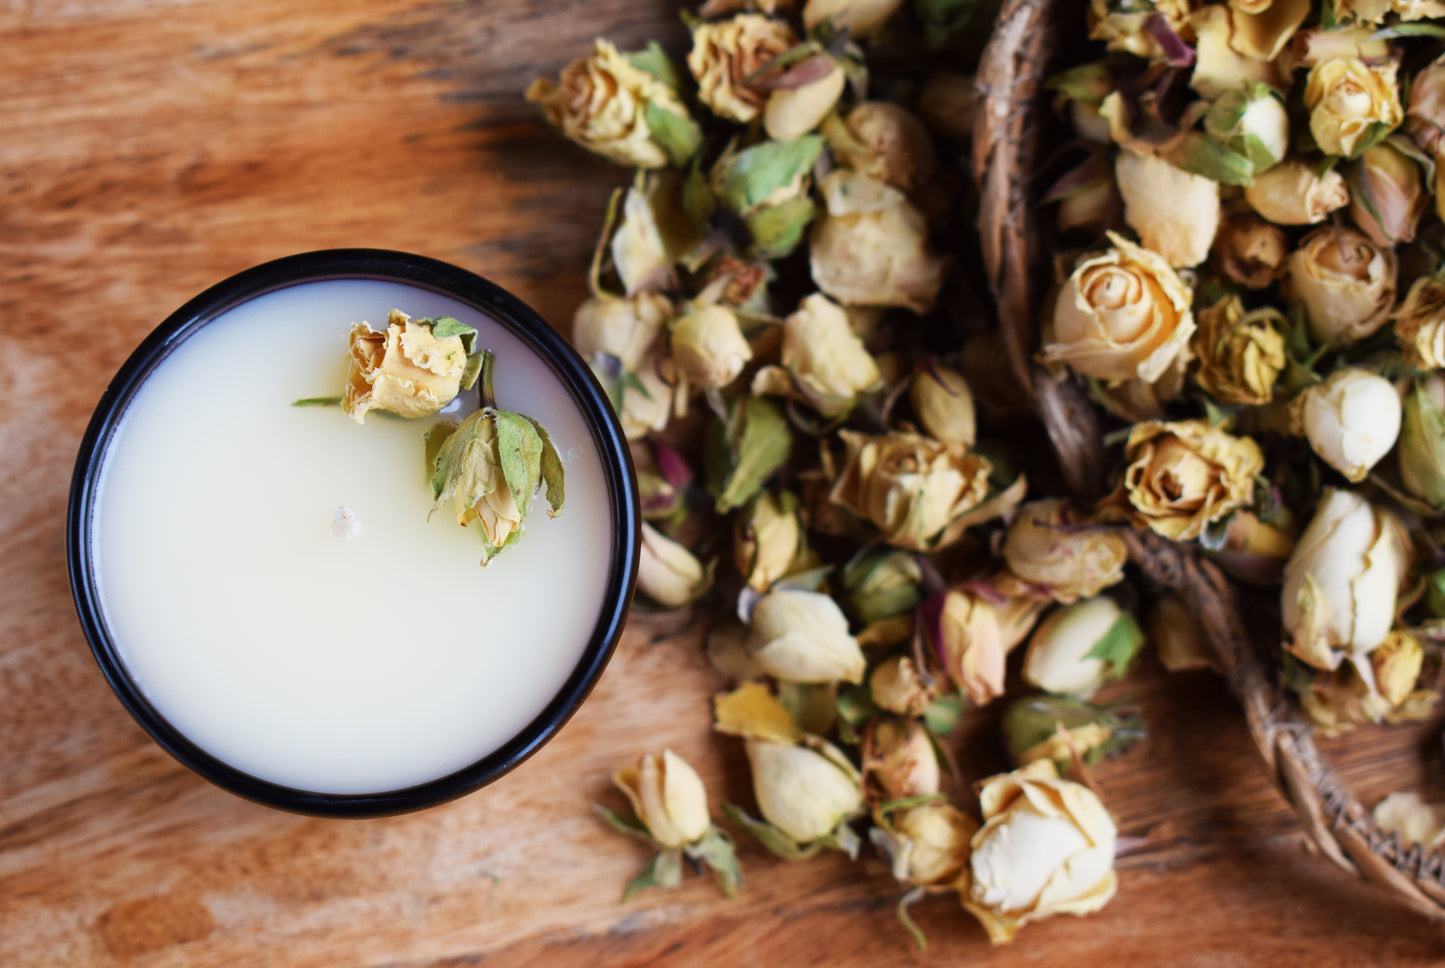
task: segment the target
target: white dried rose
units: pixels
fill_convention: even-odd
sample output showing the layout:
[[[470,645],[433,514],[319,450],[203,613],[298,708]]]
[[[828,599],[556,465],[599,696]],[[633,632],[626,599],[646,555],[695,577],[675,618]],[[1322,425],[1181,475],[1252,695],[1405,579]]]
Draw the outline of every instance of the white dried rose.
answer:
[[[1400,433],[1402,418],[1401,397],[1391,382],[1378,374],[1358,367],[1345,366],[1332,371],[1325,381],[1304,391],[1300,413],[1303,432],[1315,453],[1354,484],[1363,481],[1373,467],[1393,448]]]
[[[716,388],[725,386],[738,376],[752,357],[752,349],[742,332],[737,315],[725,306],[715,304],[695,309],[675,320],[670,339],[673,360],[683,376],[696,386],[704,388]]]
[[[860,775],[841,751],[820,738],[806,737],[803,743],[785,743],[761,739],[748,739],[745,750],[751,766],[753,787],[759,810],[766,821],[800,844],[807,844],[828,836],[843,823],[861,810],[863,802]]]
[[[1288,305],[1305,309],[1310,336],[1317,342],[1334,346],[1351,344],[1370,336],[1384,325],[1393,306],[1396,291],[1397,261],[1392,249],[1376,245],[1361,232],[1348,228],[1321,227],[1305,237],[1287,260],[1283,292]]]
[[[758,599],[752,611],[746,648],[763,669],[776,678],[784,681],[805,683],[846,682],[857,684],[862,682],[866,661],[856,639],[849,631],[848,620],[834,600],[826,594],[798,589],[775,588]]]
[[[703,782],[691,765],[670,750],[659,753],[645,753],[635,766],[624,769],[614,775],[613,781],[628,797],[638,818],[647,828],[652,837],[663,847],[680,847],[697,841],[707,833],[711,824]]]

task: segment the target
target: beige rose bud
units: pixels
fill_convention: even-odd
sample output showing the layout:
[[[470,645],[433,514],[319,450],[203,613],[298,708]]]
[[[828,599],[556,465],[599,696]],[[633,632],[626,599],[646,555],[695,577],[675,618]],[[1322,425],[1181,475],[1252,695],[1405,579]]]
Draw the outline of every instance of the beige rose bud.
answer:
[[[1333,169],[1320,174],[1316,165],[1302,159],[1288,159],[1255,178],[1244,190],[1244,196],[1249,205],[1269,222],[1279,225],[1303,225],[1321,223],[1328,214],[1349,204],[1349,191],[1342,175]]]
[[[889,858],[893,875],[902,882],[918,886],[953,886],[964,876],[970,852],[970,843],[979,825],[951,803],[937,801],[901,809],[889,814],[886,824],[873,828],[870,834],[874,842]]]
[[[914,413],[925,432],[942,443],[971,447],[976,441],[976,419],[973,395],[964,377],[956,371],[943,365],[931,365],[914,374],[909,391],[909,397]]]
[[[765,591],[779,580],[798,569],[806,555],[805,539],[796,497],[789,492],[763,491],[753,504],[748,514],[738,518],[734,542],[734,557],[737,568],[748,586],[759,592]]]
[[[835,62],[831,62],[828,71],[820,77],[795,86],[774,89],[768,98],[764,113],[764,130],[773,141],[789,141],[815,130],[830,113],[838,102],[846,85],[846,72]]]
[[[1125,206],[1124,219],[1139,235],[1143,246],[1161,256],[1173,267],[1191,267],[1203,262],[1208,255],[1220,221],[1220,199],[1218,182],[1186,172],[1155,156],[1140,154],[1125,148],[1118,153],[1115,171],[1117,185]]]
[[[1247,57],[1268,62],[1276,59],[1312,10],[1311,0],[1231,0],[1229,5],[1233,15],[1233,30],[1230,41],[1233,48]]]
[[[1418,223],[1429,203],[1429,193],[1423,188],[1418,164],[1386,143],[1368,149],[1360,156],[1358,176],[1352,192],[1351,217],[1359,228],[1379,246],[1387,246],[1414,240]]]
[[[866,176],[886,183],[908,192],[920,187],[933,176],[937,168],[937,158],[931,137],[922,122],[906,109],[890,101],[866,101],[854,107],[839,123],[825,124],[824,133],[839,164]]]
[[[678,608],[688,604],[700,597],[710,585],[710,578],[701,563],[685,546],[663,534],[644,521],[641,526],[641,539],[638,572],[638,587],[644,594],[663,607]]]
[[[1058,608],[1046,615],[1033,632],[1026,651],[1022,674],[1025,682],[1046,692],[1088,698],[1107,682],[1117,677],[1121,667],[1126,666],[1142,641],[1142,636],[1133,620],[1108,596],[1097,596]],[[1109,660],[1091,655],[1110,634],[1121,640],[1117,651],[1112,652]],[[1116,632],[1116,625],[1129,633]]]
[[[919,720],[885,717],[874,720],[865,737],[862,750],[862,770],[864,786],[883,802],[933,794],[939,791],[942,773],[935,747],[926,727]]]
[[[1205,4],[1189,16],[1189,24],[1195,35],[1195,60],[1189,84],[1203,99],[1212,100],[1244,84],[1261,83],[1281,86],[1278,69],[1271,59],[1262,59],[1242,53],[1231,44],[1236,35],[1236,24],[1244,18],[1228,4]]]
[[[1435,0],[1335,0],[1335,15],[1341,22],[1350,21],[1360,24],[1380,25],[1392,12],[1404,21],[1445,18],[1445,5]]]
[[[1390,793],[1372,808],[1372,816],[1377,826],[1386,831],[1393,833],[1407,843],[1418,843],[1433,848],[1438,846],[1445,831],[1439,810],[1430,806],[1414,791]]]
[[[720,304],[695,309],[678,318],[673,326],[670,339],[673,360],[684,377],[694,385],[705,388],[719,388],[731,383],[742,371],[752,356],[751,347],[742,333],[737,314]]]
[[[1274,283],[1283,271],[1284,263],[1289,251],[1287,237],[1283,229],[1251,213],[1246,213],[1228,218],[1221,226],[1216,235],[1211,258],[1211,267],[1227,281],[1252,289],[1264,288]]]
[[[902,4],[902,0],[807,0],[802,14],[805,25],[809,32],[825,21],[830,21],[834,29],[845,30],[853,37],[864,38],[876,32],[883,24]]]
[[[819,289],[843,305],[896,306],[922,314],[932,308],[949,261],[930,250],[925,216],[901,197],[895,203],[863,211],[844,213],[826,212],[811,227],[809,256],[812,277]]]
[[[1012,644],[1005,636],[1002,618],[993,603],[980,595],[965,590],[951,589],[945,595],[938,619],[939,650],[943,658],[947,676],[978,706],[983,706],[1004,693],[1005,661]]]
[[[747,650],[770,675],[782,681],[804,683],[848,682],[862,683],[866,661],[842,611],[832,598],[822,593],[795,589],[777,588],[760,597],[752,610]]]
[[[1190,290],[1162,257],[1111,233],[1112,248],[1079,263],[1060,292],[1054,305],[1052,340],[1044,345],[1041,356],[1046,362],[1065,363],[1083,375],[1111,381],[1138,378],[1148,383],[1160,378],[1185,349],[1194,330]]]
[[[1263,453],[1250,437],[1237,437],[1201,419],[1176,422],[1152,421],[1136,424],[1130,431],[1125,452],[1126,465],[1120,490],[1134,520],[1173,541],[1199,538],[1207,524],[1220,519],[1253,500],[1256,476],[1263,470]]]
[[[1288,325],[1282,313],[1271,307],[1263,307],[1246,313],[1238,296],[1230,295],[1197,314],[1199,328],[1191,345],[1200,364],[1195,376],[1199,385],[1218,402],[1261,405],[1272,400],[1274,384],[1287,364],[1284,337]]]
[[[1408,363],[1418,369],[1445,369],[1445,283],[1432,276],[1422,276],[1413,283],[1405,298],[1390,316],[1395,336]]]
[[[636,386],[624,384],[621,389],[622,401],[619,417],[625,436],[630,440],[637,440],[664,429],[668,424],[673,412],[675,392],[675,385],[663,375],[663,368],[671,369],[670,364],[660,353],[654,353],[651,359],[634,372]]]
[[[940,68],[933,71],[925,78],[916,106],[919,116],[930,130],[942,137],[963,140],[972,136],[978,98],[975,77]]]
[[[1326,153],[1351,158],[1357,157],[1371,142],[1399,125],[1403,119],[1395,62],[1372,66],[1357,58],[1334,58],[1318,64],[1309,71],[1304,94],[1304,106],[1310,113],[1310,131],[1320,149]]]
[[[754,393],[783,393],[803,400],[825,417],[838,417],[848,412],[860,396],[881,386],[881,378],[877,364],[853,330],[846,312],[826,296],[814,292],[803,300],[796,311],[784,320],[780,355],[781,367],[770,367],[760,372],[753,385]]]
[[[841,751],[821,739],[809,738],[803,745],[751,739],[746,742],[746,751],[751,766],[753,787],[759,810],[766,821],[799,843],[806,844],[827,836],[840,825],[860,811],[863,804],[860,775]]]
[[[563,69],[556,87],[546,79],[536,79],[526,92],[527,100],[538,104],[550,124],[579,145],[623,165],[645,168],[660,168],[685,161],[702,137],[677,94],[657,77],[633,65],[608,42],[598,38],[589,57],[579,58]],[[648,108],[665,112],[672,122],[668,131],[653,131],[648,122]]]
[[[1067,603],[1095,595],[1121,580],[1128,555],[1123,537],[1114,530],[1100,527],[1092,528],[1071,510],[1067,502],[1059,499],[1044,499],[1023,504],[1009,526],[1002,549],[1002,555],[1010,571],[1021,579],[1039,586],[1055,601]]]
[[[699,21],[692,30],[692,46],[686,60],[690,72],[698,84],[698,98],[718,116],[746,124],[758,117],[769,98],[768,90],[748,83],[748,79],[798,42],[787,23],[758,14],[743,13],[722,21]]]
[[[969,514],[981,505],[988,492],[989,462],[979,455],[916,434],[899,432],[875,437],[845,429],[838,432],[847,449],[845,464],[829,495],[829,501],[876,525],[886,542],[909,550],[928,551],[957,540],[969,520]]]
[[[995,944],[1010,942],[1025,923],[1063,913],[1082,915],[1100,910],[1115,894],[1117,879],[1113,869],[1118,828],[1097,795],[1086,786],[1059,778],[1051,762],[1044,760],[985,780],[978,789],[984,823],[971,841],[970,880],[962,895],[964,907],[980,921]]]
[[[1417,73],[1411,82],[1409,103],[1403,123],[1406,131],[1421,150],[1429,157],[1438,156],[1445,141],[1445,56],[1441,56]]]
[[[672,304],[665,296],[655,293],[644,293],[629,299],[604,294],[591,297],[582,303],[574,313],[572,341],[579,354],[589,361],[604,356],[616,357],[625,371],[635,373],[650,363],[652,351],[672,314]]]
[[[1396,599],[1405,569],[1406,540],[1396,519],[1350,490],[1327,489],[1286,565],[1281,595],[1282,620],[1291,641],[1285,647],[1303,662],[1320,669],[1335,669],[1345,653],[1365,655],[1383,643],[1394,621]]]
[[[1232,152],[1249,160],[1254,175],[1262,174],[1283,160],[1290,146],[1289,119],[1283,101],[1270,85],[1256,82],[1242,85],[1227,91],[1214,100],[1204,118],[1205,129],[1209,134]]]
[[[637,765],[620,771],[613,776],[614,782],[628,797],[638,818],[647,828],[652,837],[662,846],[672,848],[688,845],[702,838],[712,826],[703,781],[689,764],[670,750],[666,750],[661,754],[647,753],[640,758]]]
[[[452,335],[437,340],[431,320],[413,320],[407,314],[395,309],[390,312],[386,331],[377,333],[364,323],[352,325],[349,335],[349,364],[341,407],[358,424],[364,423],[366,413],[373,409],[393,412],[405,417],[418,417],[437,413],[457,396],[467,369],[467,352],[460,336]]]
[[[1401,398],[1391,381],[1362,368],[1344,366],[1332,371],[1325,381],[1306,390],[1300,402],[1301,427],[1314,452],[1353,483],[1359,483],[1394,446],[1400,432],[1402,417]]]
[[[1374,245],[1364,234],[1351,229],[1324,227],[1307,235],[1287,260],[1283,294],[1289,306],[1306,310],[1309,333],[1316,342],[1335,346],[1355,343],[1375,333],[1386,321],[1393,305],[1396,291],[1397,263],[1392,250]]]
[[[912,659],[907,656],[893,656],[878,665],[869,677],[868,684],[872,701],[881,708],[900,715],[921,716],[935,698],[936,689],[924,681]]]

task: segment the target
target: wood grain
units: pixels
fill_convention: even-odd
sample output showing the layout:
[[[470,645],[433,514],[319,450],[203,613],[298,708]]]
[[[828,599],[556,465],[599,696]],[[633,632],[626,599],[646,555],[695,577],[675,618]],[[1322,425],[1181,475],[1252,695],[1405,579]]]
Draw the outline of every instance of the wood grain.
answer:
[[[933,898],[916,910],[931,946],[920,955],[893,919],[899,892],[877,858],[785,864],[744,843],[745,891],[727,901],[705,877],[619,905],[621,887],[648,858],[639,845],[610,833],[591,813],[595,801],[621,806],[607,778],[644,749],[669,746],[696,762],[715,799],[752,804],[738,747],[708,732],[708,698],[721,684],[699,658],[700,629],[637,614],[596,692],[554,742],[498,785],[429,812],[380,820],[326,821],[277,813],[226,795],[178,767],[131,722],[96,670],[71,609],[63,556],[66,487],[79,438],[106,381],[149,329],[193,294],[240,268],[291,252],[331,246],[385,246],[439,257],[493,277],[563,327],[584,294],[583,273],[606,196],[626,175],[563,143],[539,124],[520,92],[604,33],[624,44],[683,38],[672,2],[601,0],[581,10],[561,0],[280,0],[262,5],[222,0],[0,0],[0,518],[0,965],[265,966],[674,965],[1070,964],[1075,965],[1431,965],[1445,957],[1445,933],[1303,851],[1293,816],[1258,767],[1242,720],[1222,684],[1205,675],[1169,676],[1149,665],[1123,688],[1143,703],[1152,738],[1125,758],[1101,766],[1096,777],[1128,840],[1118,898],[1098,916],[1032,925],[1013,948],[995,950],[951,898]],[[1330,745],[1329,753],[1368,801],[1401,787],[1443,796],[1438,726],[1365,733]],[[971,718],[954,742],[968,781],[1002,766],[991,709]]]

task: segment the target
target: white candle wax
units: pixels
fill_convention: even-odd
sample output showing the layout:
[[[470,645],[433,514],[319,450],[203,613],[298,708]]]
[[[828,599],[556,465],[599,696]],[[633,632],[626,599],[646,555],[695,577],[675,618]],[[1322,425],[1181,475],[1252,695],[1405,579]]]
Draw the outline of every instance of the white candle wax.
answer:
[[[469,305],[425,289],[388,281],[343,279],[303,283],[261,296],[225,312],[187,339],[152,372],[127,409],[106,451],[93,517],[93,561],[104,616],[122,663],[158,713],[203,750],[237,769],[276,784],[322,794],[375,794],[427,782],[466,767],[515,737],[560,690],[590,640],[610,567],[611,512],[601,461],[583,417],[557,377],[522,341]],[[452,316],[479,329],[479,346],[494,351],[497,406],[534,416],[547,428],[565,463],[565,511],[553,520],[539,492],[520,542],[481,567],[481,537],[442,507],[430,520],[422,435],[433,419],[405,420],[375,411],[358,427],[337,407],[293,407],[296,399],[341,394],[349,325],[364,320],[381,330],[392,307],[417,317]]]

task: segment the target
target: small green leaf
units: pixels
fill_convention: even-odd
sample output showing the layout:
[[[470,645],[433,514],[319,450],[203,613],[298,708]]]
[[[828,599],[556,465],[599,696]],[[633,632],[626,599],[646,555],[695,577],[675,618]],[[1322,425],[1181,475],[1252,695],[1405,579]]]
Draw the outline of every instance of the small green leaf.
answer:
[[[1252,185],[1254,168],[1249,159],[1229,149],[1213,138],[1198,132],[1190,132],[1180,139],[1179,145],[1163,155],[1164,159],[1184,170],[1226,185],[1247,186]]]
[[[686,855],[710,867],[718,876],[724,894],[729,897],[735,896],[740,888],[742,875],[732,840],[725,832],[714,826],[703,838],[685,848]]]
[[[681,91],[683,83],[683,76],[659,42],[652,40],[641,50],[622,53],[623,58],[632,66],[649,74],[676,91]]]
[[[1110,665],[1115,677],[1122,677],[1137,654],[1144,641],[1144,635],[1137,622],[1130,613],[1124,611],[1106,633],[1086,655],[1086,658],[1098,659]]]
[[[715,495],[717,513],[725,513],[743,506],[756,495],[770,476],[786,462],[791,452],[792,436],[786,416],[776,404],[765,398],[751,396],[733,406],[728,422],[721,435],[722,454],[713,449],[713,461],[721,457],[727,462],[715,479],[718,485]]]
[[[816,217],[817,207],[813,199],[804,194],[778,204],[765,206],[745,216],[744,221],[753,237],[753,254],[760,258],[770,260],[781,259],[791,254],[802,240],[804,232]]]
[[[725,816],[744,829],[764,847],[782,859],[795,861],[810,858],[821,849],[821,844],[801,845],[773,825],[753,818],[740,808],[732,804],[723,802],[720,807]]]
[[[559,454],[549,435],[539,422],[532,418],[528,418],[542,441],[542,448],[540,468],[541,479],[545,487],[545,496],[550,509],[550,515],[556,517],[563,509],[565,498],[565,470]]]
[[[651,843],[656,843],[650,833],[640,819],[618,813],[601,804],[594,804],[595,811],[601,819],[617,832],[623,835],[644,840]]]
[[[436,476],[438,458],[445,442],[457,428],[456,424],[450,421],[439,421],[427,429],[423,434],[425,467],[428,480],[432,487],[434,500],[438,495],[441,486]]]
[[[740,215],[747,215],[764,205],[777,204],[796,194],[804,177],[808,174],[824,147],[825,141],[821,135],[808,134],[788,141],[765,141],[737,153],[724,161],[717,183],[717,195],[724,205]]]
[[[702,131],[696,122],[688,116],[676,114],[653,101],[648,103],[645,113],[645,121],[653,138],[667,155],[671,164],[680,167],[695,155],[702,142]]]
[[[962,716],[966,704],[961,694],[944,694],[933,700],[924,712],[923,717],[925,725],[934,736],[946,736],[953,732]]]
[[[498,457],[505,482],[518,509],[525,518],[533,494],[541,478],[542,457],[544,446],[534,421],[523,415],[507,411],[495,411]]]
[[[648,866],[631,880],[625,889],[621,900],[624,905],[641,891],[650,887],[674,887],[681,881],[681,854],[676,848],[661,851]]]

